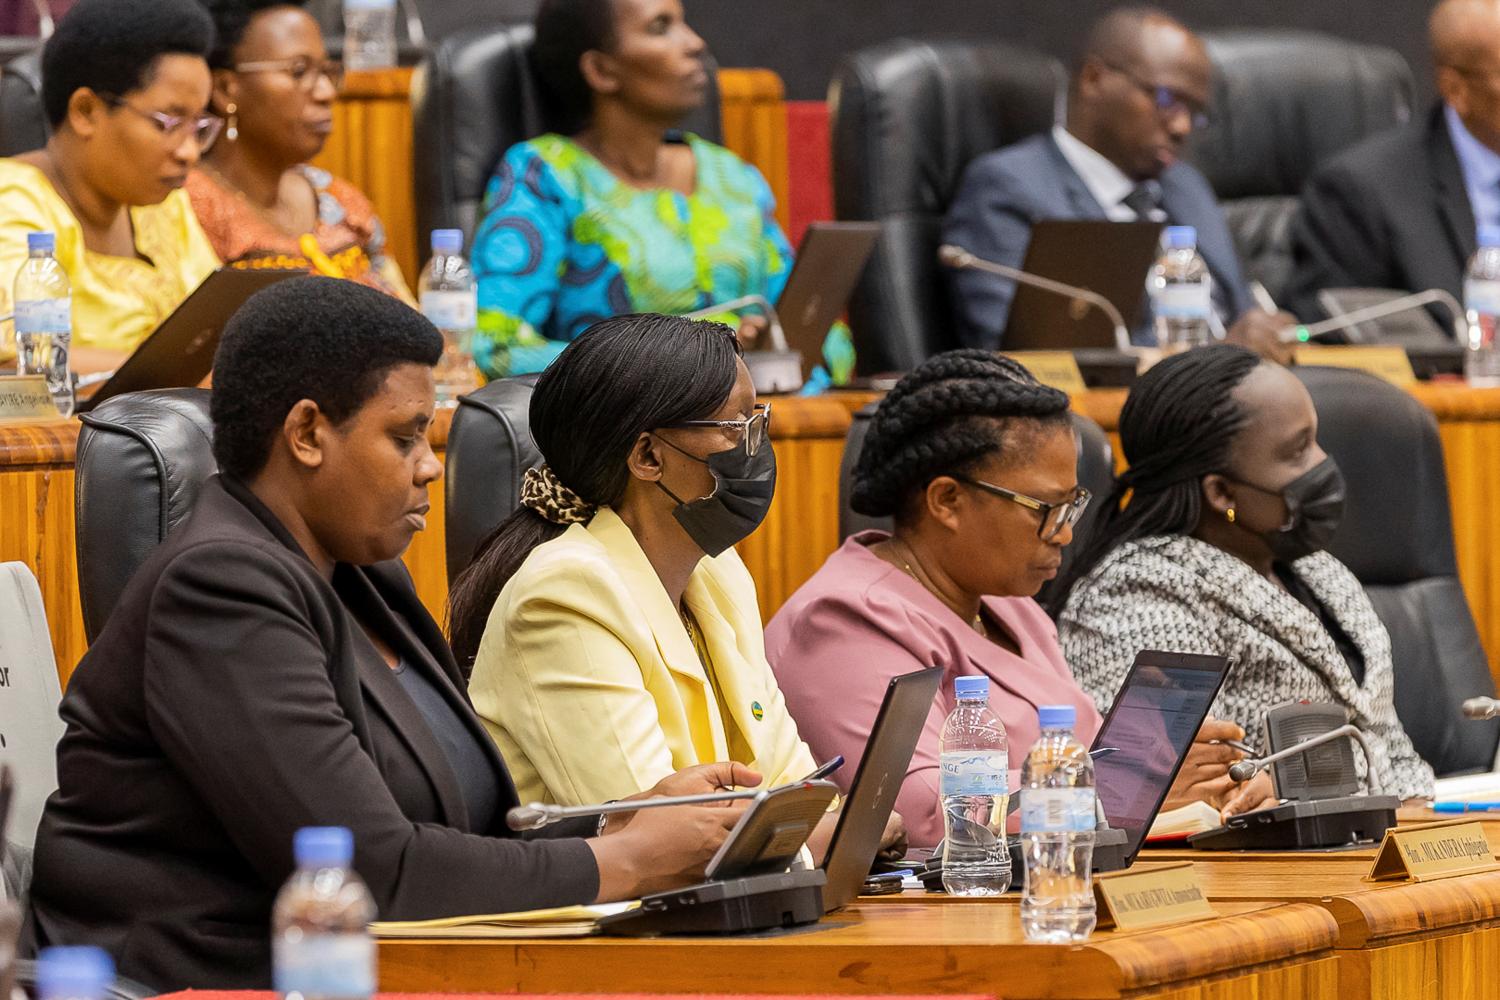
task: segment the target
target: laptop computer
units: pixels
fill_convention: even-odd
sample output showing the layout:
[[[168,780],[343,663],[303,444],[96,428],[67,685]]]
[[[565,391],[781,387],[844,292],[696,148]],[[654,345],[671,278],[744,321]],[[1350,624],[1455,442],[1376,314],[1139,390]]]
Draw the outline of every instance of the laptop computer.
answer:
[[[1028,273],[1094,291],[1117,307],[1129,331],[1139,322],[1146,293],[1145,280],[1160,250],[1161,222],[1115,222],[1100,220],[1042,220],[1034,225],[1022,269]],[[1113,325],[1099,309],[1080,306],[1076,300],[1026,285],[1018,285],[1003,341],[1006,350],[1092,350],[1119,351]]]
[[[803,382],[807,381],[822,358],[823,343],[829,329],[843,312],[881,233],[881,224],[873,222],[815,222],[810,225],[802,241],[793,270],[776,304],[776,308],[788,349],[801,354]]]
[[[77,402],[76,411],[87,412],[113,396],[135,391],[196,386],[210,373],[219,338],[230,317],[254,293],[286,278],[307,273],[302,270],[278,269],[243,269],[224,267],[212,272],[135,350],[90,396]]]

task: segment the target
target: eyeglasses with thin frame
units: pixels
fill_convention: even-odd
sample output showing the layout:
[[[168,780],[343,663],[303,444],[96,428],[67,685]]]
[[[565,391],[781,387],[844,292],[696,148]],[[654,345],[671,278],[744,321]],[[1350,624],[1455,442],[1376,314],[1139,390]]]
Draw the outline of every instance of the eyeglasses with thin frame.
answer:
[[[223,120],[213,115],[176,116],[157,111],[148,111],[137,108],[120,96],[102,93],[101,97],[109,107],[124,109],[152,122],[159,132],[175,146],[190,132],[201,151],[207,151],[217,138],[223,125]]]
[[[745,444],[747,456],[755,456],[768,437],[771,412],[771,406],[768,402],[755,405],[752,415],[748,418],[736,420],[688,420],[678,422],[668,426],[676,428],[705,427],[737,432]]]
[[[239,73],[283,72],[290,76],[298,88],[307,94],[315,91],[319,80],[326,77],[335,91],[341,91],[344,77],[344,67],[341,62],[331,59],[319,61],[303,56],[289,59],[252,61],[233,65],[232,69]]]
[[[1168,122],[1180,114],[1187,114],[1193,131],[1205,129],[1211,124],[1212,120],[1208,110],[1196,101],[1167,86],[1149,83],[1140,79],[1123,67],[1100,60],[1107,68],[1120,75],[1153,101],[1158,115]]]
[[[1092,495],[1086,488],[1078,487],[1071,499],[1058,503],[1050,503],[983,481],[956,474],[954,478],[966,484],[1038,512],[1042,515],[1037,536],[1044,541],[1050,541],[1058,536],[1065,527],[1077,524],[1087,508]]]

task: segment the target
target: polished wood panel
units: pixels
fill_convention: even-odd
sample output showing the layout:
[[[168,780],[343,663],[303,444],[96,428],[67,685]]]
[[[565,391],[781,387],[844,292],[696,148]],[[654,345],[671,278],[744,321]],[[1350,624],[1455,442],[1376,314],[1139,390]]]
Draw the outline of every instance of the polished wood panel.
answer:
[[[721,103],[721,122],[723,145],[758,168],[767,181],[775,198],[777,218],[784,230],[789,226],[790,214],[787,117],[782,79],[775,72],[767,69],[721,69],[718,74]]]
[[[60,678],[64,684],[86,646],[80,605],[74,549],[74,476],[69,445],[67,464],[24,466],[0,466],[0,562],[18,561],[27,565],[38,579]]]

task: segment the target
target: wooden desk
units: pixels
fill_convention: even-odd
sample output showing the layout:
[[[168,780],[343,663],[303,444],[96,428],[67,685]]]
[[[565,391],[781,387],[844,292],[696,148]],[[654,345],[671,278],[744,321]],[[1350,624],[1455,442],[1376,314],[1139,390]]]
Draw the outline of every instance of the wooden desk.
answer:
[[[1025,944],[1014,898],[938,906],[915,902],[850,907],[828,929],[763,938],[641,940],[605,939],[480,941],[386,941],[380,946],[380,986],[387,991],[588,992],[600,991],[873,994],[912,993],[984,993],[1006,998],[1145,997],[1187,1000],[1334,996],[1336,988],[1336,923],[1324,908],[1305,904],[1225,904],[1209,935],[1202,924],[1129,933],[1101,932],[1079,947]]]

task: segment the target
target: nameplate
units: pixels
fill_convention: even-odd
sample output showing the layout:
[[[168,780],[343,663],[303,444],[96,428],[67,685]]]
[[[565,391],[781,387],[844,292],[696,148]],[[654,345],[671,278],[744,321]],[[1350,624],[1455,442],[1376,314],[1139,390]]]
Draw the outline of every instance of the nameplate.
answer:
[[[1094,876],[1094,888],[1100,929],[1112,927],[1127,930],[1215,917],[1216,913],[1210,905],[1197,878],[1191,862],[1182,862],[1144,870],[1128,870]]]
[[[1296,348],[1296,360],[1299,365],[1313,365],[1349,368],[1364,371],[1399,387],[1405,387],[1415,382],[1416,378],[1405,350],[1398,346],[1351,345],[1344,346],[1307,344]]]
[[[39,375],[21,376],[0,376],[0,424],[45,421],[59,420],[59,414],[53,402],[44,377]]]
[[[1043,384],[1060,390],[1071,396],[1078,396],[1087,391],[1081,372],[1074,355],[1066,351],[1016,351],[1002,353],[1007,357],[1023,365]]]
[[[1393,828],[1387,831],[1370,872],[1366,877],[1367,881],[1405,880],[1419,882],[1499,869],[1482,824],[1472,820],[1460,820],[1449,823]]]

